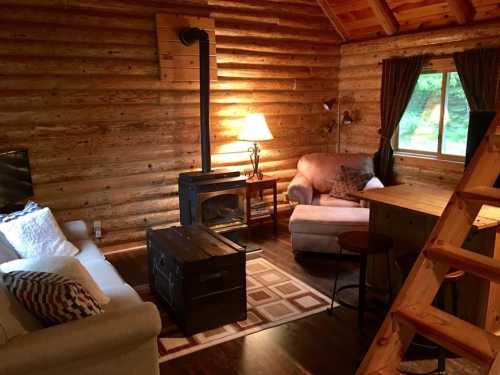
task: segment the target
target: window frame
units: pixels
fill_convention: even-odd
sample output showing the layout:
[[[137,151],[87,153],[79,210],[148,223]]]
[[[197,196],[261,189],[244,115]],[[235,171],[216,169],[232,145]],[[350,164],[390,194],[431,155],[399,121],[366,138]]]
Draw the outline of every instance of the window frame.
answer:
[[[445,109],[448,98],[446,90],[447,90],[448,79],[450,73],[456,72],[455,67],[448,69],[425,69],[419,74],[425,74],[440,73],[442,76],[440,106],[440,113],[438,133],[437,143],[438,141],[437,152],[401,148],[399,146],[399,123],[396,129],[392,141],[392,145],[395,155],[419,157],[424,157],[430,159],[434,159],[458,162],[465,162],[465,156],[442,153],[443,145],[444,123]]]

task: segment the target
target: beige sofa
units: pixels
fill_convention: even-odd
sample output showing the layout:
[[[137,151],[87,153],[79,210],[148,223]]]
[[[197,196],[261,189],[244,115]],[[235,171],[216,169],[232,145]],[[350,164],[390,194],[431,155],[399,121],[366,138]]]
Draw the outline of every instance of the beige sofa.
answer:
[[[93,317],[45,328],[21,315],[27,313],[6,306],[8,298],[4,289],[0,287],[0,300],[3,305],[0,309],[0,375],[68,375],[90,375],[159,374],[157,337],[161,329],[160,317],[154,304],[143,302],[133,288],[124,282],[113,266],[108,262],[90,238],[88,229],[84,222],[78,221],[65,224],[63,230],[70,241],[80,248],[80,253],[76,256],[92,276],[103,291],[111,300],[105,307],[105,312]],[[23,331],[13,337],[8,337],[14,330]]]
[[[337,236],[344,231],[355,230],[368,230],[369,214],[369,207],[362,202],[358,202],[334,198],[329,195],[334,177],[339,173],[342,165],[364,170],[373,174],[373,164],[372,157],[367,154],[346,154],[314,153],[305,155],[298,160],[297,173],[288,187],[288,197],[290,201],[299,203],[292,214],[289,226],[293,251],[298,255],[302,252],[313,252],[334,253],[338,251]],[[378,178],[374,177],[365,186],[364,190],[384,187]]]

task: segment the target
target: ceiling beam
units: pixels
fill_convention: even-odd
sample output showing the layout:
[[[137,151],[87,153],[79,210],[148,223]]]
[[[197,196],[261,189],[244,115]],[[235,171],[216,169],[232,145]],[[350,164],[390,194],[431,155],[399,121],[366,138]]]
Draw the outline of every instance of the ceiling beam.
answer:
[[[385,0],[369,0],[370,6],[375,15],[375,16],[387,35],[394,35],[398,33],[400,26],[397,20]]]
[[[451,11],[459,24],[463,25],[471,22],[475,14],[475,10],[469,0],[447,0],[449,6]]]
[[[349,41],[349,35],[340,20],[335,13],[332,8],[328,1],[329,0],[317,0],[318,5],[322,8],[323,12],[330,21],[334,28],[337,32],[341,38],[343,42]]]

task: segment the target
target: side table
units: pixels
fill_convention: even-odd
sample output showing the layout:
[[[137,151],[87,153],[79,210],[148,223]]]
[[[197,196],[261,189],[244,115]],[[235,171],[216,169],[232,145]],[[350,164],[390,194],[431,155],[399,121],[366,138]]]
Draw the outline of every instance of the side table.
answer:
[[[261,179],[256,176],[247,179],[246,198],[246,222],[249,227],[257,223],[261,223],[270,218],[273,220],[273,225],[274,233],[277,234],[278,226],[277,193],[277,184],[278,178],[264,174]],[[259,193],[261,199],[263,199],[263,191],[267,189],[273,189],[273,207],[271,212],[260,215],[252,215],[252,208],[251,203],[252,193],[257,192]]]

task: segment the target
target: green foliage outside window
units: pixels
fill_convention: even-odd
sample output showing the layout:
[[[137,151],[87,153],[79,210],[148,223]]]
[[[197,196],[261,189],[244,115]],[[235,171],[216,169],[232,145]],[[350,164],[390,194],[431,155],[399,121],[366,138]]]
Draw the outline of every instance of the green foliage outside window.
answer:
[[[439,149],[439,133],[441,119],[443,123],[443,140],[440,151],[445,154],[458,155],[464,155],[466,142],[469,117],[469,111],[466,99],[457,72],[447,74],[446,89],[442,91],[443,77],[443,73],[425,73],[421,74],[404,115],[399,124],[398,143],[400,149],[437,153]],[[444,100],[444,109],[441,105],[442,101],[441,97],[442,93],[446,96]]]

